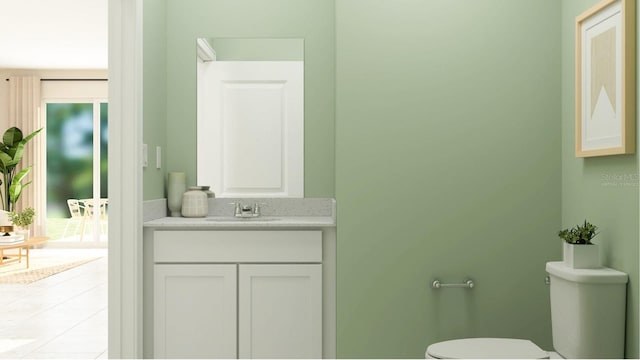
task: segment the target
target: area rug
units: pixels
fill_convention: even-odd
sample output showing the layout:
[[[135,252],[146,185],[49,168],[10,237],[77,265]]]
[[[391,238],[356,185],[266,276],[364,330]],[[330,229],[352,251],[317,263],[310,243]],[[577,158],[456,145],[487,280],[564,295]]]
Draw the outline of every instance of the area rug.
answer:
[[[30,268],[26,269],[25,259],[20,263],[16,263],[10,264],[0,267],[0,284],[29,284],[89,262],[97,259],[100,257],[92,257],[79,259],[77,258],[63,258],[47,257],[37,258],[30,258]]]

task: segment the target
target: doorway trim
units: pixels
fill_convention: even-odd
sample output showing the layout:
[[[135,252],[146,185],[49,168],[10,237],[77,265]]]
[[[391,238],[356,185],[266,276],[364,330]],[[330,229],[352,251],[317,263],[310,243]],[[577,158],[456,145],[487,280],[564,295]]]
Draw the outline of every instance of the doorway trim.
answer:
[[[109,187],[110,207],[108,257],[108,274],[109,278],[108,295],[108,348],[109,358],[142,358],[142,182],[142,163],[141,159],[142,141],[142,0],[109,0],[109,161]]]

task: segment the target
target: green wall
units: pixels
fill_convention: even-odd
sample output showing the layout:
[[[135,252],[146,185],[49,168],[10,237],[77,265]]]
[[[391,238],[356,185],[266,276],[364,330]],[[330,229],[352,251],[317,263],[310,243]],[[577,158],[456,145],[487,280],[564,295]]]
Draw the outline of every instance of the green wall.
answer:
[[[165,197],[164,182],[166,171],[167,144],[166,125],[167,121],[165,105],[167,100],[166,93],[166,25],[165,21],[166,7],[164,0],[145,0],[143,4],[143,62],[143,142],[148,145],[149,159],[149,166],[143,169],[143,200],[151,200]],[[157,169],[155,156],[156,146],[162,146],[163,163],[161,169]]]
[[[197,37],[304,38],[305,80],[305,197],[334,197],[335,122],[334,117],[334,53],[335,49],[334,28],[334,1],[317,0],[166,0],[166,78],[167,88],[166,117],[167,145],[170,150],[166,153],[167,163],[166,171],[186,171],[188,186],[196,183],[196,75],[195,42]]]
[[[586,218],[600,227],[600,233],[594,241],[600,245],[603,265],[629,273],[630,281],[627,290],[627,329],[625,358],[639,358],[638,304],[639,252],[639,224],[638,155],[611,156],[588,158],[575,158],[575,124],[575,57],[573,52],[575,47],[575,17],[596,3],[598,0],[562,0],[562,179],[562,227],[574,226]]]
[[[520,337],[530,339],[546,349],[551,349],[549,294],[544,282],[546,261],[560,259],[561,245],[556,235],[560,225],[560,6],[557,0],[487,0],[483,1],[419,0],[336,0],[336,193],[338,208],[338,267],[337,294],[338,358],[422,358],[427,345],[440,340],[463,337]],[[471,291],[458,289],[432,290],[429,281],[460,282],[470,276],[478,285]]]
[[[307,197],[336,197],[338,202],[338,357],[375,358],[422,357],[428,343],[456,337],[495,336],[530,338],[545,349],[552,349],[548,289],[543,283],[545,261],[561,259],[561,244],[555,232],[587,218],[601,227],[600,241],[605,265],[630,273],[627,325],[627,357],[638,357],[638,159],[637,155],[579,159],[573,156],[573,44],[574,17],[597,0],[336,0],[146,0],[144,4],[144,140],[152,150],[157,144],[165,147],[163,170],[150,167],[144,172],[145,200],[164,197],[164,178],[167,171],[187,171],[190,183],[195,183],[195,37],[250,37],[305,38],[305,184]],[[445,282],[459,282],[470,276],[476,283],[474,290],[432,290],[428,285],[435,277]],[[635,177],[636,185],[603,183],[603,180]]]
[[[304,39],[297,39],[255,38],[251,39],[247,38],[214,38],[208,40],[216,52],[216,61],[304,61]]]

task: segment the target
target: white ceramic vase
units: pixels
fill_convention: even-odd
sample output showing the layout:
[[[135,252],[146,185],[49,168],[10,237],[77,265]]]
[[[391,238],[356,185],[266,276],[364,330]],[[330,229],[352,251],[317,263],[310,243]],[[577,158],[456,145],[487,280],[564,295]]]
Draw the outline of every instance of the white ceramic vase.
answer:
[[[168,174],[167,195],[167,204],[170,211],[170,216],[175,217],[181,217],[182,197],[186,190],[186,176],[184,172],[171,172]]]
[[[584,244],[570,244],[563,241],[563,259],[565,264],[569,267],[576,269],[592,269],[601,267],[599,252],[599,246],[595,244],[588,245]]]
[[[206,217],[208,214],[208,198],[207,193],[203,191],[198,187],[190,187],[188,191],[183,194],[182,205],[182,216],[187,217]]]

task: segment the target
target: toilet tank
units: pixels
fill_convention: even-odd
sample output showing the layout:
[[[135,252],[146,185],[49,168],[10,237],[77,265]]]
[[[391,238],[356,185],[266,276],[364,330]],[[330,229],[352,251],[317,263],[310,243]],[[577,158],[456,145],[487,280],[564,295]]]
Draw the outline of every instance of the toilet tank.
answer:
[[[589,269],[574,269],[567,266],[562,262],[547,262],[546,270],[550,276],[550,295],[553,343],[554,350],[565,358],[624,358],[626,298],[626,285],[628,277],[626,273],[607,268]]]

